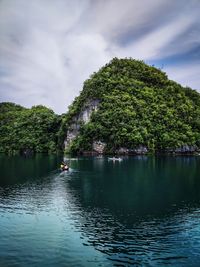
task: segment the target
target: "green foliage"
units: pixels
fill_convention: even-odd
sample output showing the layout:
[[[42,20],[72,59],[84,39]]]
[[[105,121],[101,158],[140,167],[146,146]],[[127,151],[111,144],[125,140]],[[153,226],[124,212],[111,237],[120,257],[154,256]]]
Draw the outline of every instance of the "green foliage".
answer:
[[[28,149],[34,152],[47,152],[51,153],[57,151],[57,135],[58,129],[60,125],[60,116],[56,115],[53,111],[41,105],[32,107],[31,109],[24,108],[20,106],[16,105],[12,103],[1,103],[0,106],[0,152],[11,153],[15,153],[22,152]]]
[[[0,103],[0,152],[15,153],[28,149],[38,152],[55,152],[58,148],[63,149],[63,145],[67,131],[73,121],[87,105],[91,100],[98,99],[100,103],[98,110],[92,114],[90,122],[81,126],[79,135],[71,144],[69,151],[75,153],[87,150],[91,150],[93,141],[98,140],[107,143],[107,151],[111,152],[120,147],[134,148],[140,145],[146,146],[153,152],[157,150],[165,150],[171,148],[175,148],[185,145],[196,145],[200,147],[200,94],[194,90],[187,87],[185,88],[173,81],[168,80],[167,75],[160,70],[154,67],[146,65],[144,62],[131,59],[120,59],[114,58],[110,63],[106,65],[84,82],[83,90],[81,91],[80,96],[75,98],[67,113],[61,116],[55,115],[53,111],[43,106],[36,106],[29,109],[10,103]]]
[[[179,147],[183,145],[199,145],[200,141],[200,96],[198,92],[189,88],[184,88],[175,82],[169,80],[164,72],[151,66],[146,65],[144,62],[131,59],[120,59],[114,58],[111,62],[92,75],[84,84],[83,90],[70,107],[65,119],[65,125],[69,125],[73,117],[77,115],[90,99],[100,99],[100,105],[98,111],[93,114],[90,122],[82,126],[79,137],[72,143],[71,150],[74,152],[79,152],[90,147],[93,140],[100,140],[107,143],[107,148],[111,151],[117,148],[122,147],[134,148],[139,145],[144,145],[153,151]]]

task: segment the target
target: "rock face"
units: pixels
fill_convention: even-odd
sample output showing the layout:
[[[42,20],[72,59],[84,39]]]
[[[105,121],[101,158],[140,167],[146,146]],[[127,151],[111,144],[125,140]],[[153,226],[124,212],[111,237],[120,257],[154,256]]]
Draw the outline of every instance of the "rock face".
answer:
[[[106,143],[99,141],[94,141],[93,144],[92,148],[94,149],[92,150],[98,154],[103,154],[105,150],[106,144]]]
[[[117,153],[123,155],[123,154],[126,155],[140,155],[147,154],[148,152],[148,148],[145,146],[140,145],[140,146],[137,147],[133,149],[131,149],[124,147],[119,148],[116,152]]]
[[[68,129],[66,138],[64,142],[64,146],[65,150],[67,150],[71,143],[77,136],[79,132],[80,127],[80,123],[79,125],[78,121],[74,121],[74,123],[72,123]]]
[[[148,148],[145,146],[139,145],[141,146],[136,147],[136,148],[131,150],[130,152],[132,152],[134,154],[138,154],[142,155],[143,154],[147,154],[148,152]]]
[[[195,153],[193,152],[197,151],[197,146],[193,146],[185,145],[179,148],[176,148],[175,151],[175,153]]]
[[[64,147],[66,151],[69,147],[72,141],[78,136],[81,124],[82,123],[88,123],[90,119],[92,112],[97,111],[100,102],[98,99],[94,99],[89,101],[88,101],[80,113],[76,116],[74,116],[70,125],[68,128],[66,137],[64,143]]]
[[[197,152],[198,152],[198,147],[196,145],[190,146],[192,145],[185,145],[181,146],[182,147],[167,150],[167,152],[171,153],[180,154],[191,154]]]
[[[90,100],[85,106],[84,108],[78,116],[78,121],[81,121],[85,123],[88,123],[90,119],[92,112],[97,111],[100,101],[97,99],[93,99],[95,100]]]

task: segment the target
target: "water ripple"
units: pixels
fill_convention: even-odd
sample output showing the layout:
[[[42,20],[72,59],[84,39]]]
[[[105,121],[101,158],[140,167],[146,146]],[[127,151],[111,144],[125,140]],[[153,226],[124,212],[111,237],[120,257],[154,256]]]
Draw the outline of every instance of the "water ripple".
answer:
[[[105,180],[105,174],[93,172],[93,168],[70,172],[63,174],[53,172],[41,179],[24,181],[16,184],[0,187],[0,266],[51,266],[142,266],[197,266],[200,261],[200,229],[199,225],[200,217],[200,207],[198,199],[189,201],[176,199],[177,190],[173,189],[176,194],[169,196],[169,205],[163,202],[164,212],[154,203],[154,180],[150,181],[144,177],[142,181],[124,178],[122,173],[118,181],[116,173],[112,174],[113,168],[104,161],[104,167],[109,176]],[[138,193],[143,186],[144,181],[148,183],[149,191],[145,191],[146,196]],[[122,190],[126,190],[128,197],[119,195]],[[137,209],[137,202],[146,202]],[[145,166],[149,160],[144,161]],[[83,159],[80,164],[85,164]],[[92,164],[89,159],[87,164]],[[165,180],[164,186],[169,181]]]

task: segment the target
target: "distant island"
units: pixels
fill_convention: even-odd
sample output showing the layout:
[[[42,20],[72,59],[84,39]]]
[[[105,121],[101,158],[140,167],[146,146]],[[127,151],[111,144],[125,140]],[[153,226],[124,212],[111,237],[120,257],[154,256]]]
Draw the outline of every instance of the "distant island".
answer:
[[[124,155],[155,153],[191,154],[198,153],[200,149],[200,94],[196,91],[168,79],[167,75],[162,71],[141,61],[130,59],[119,59],[115,58],[96,73],[92,74],[90,78],[84,82],[83,89],[80,94],[74,101],[66,114],[57,115],[51,110],[41,105],[28,109],[12,103],[0,103],[0,152],[12,154],[17,153],[41,152],[54,153],[58,151],[76,154],[126,154]]]
[[[60,126],[61,120],[60,116],[56,115],[53,111],[41,105],[32,107],[31,109],[28,109],[16,104],[12,103],[0,103],[0,152],[11,154],[19,154],[17,153],[25,154],[45,152],[50,153],[55,153],[58,148],[58,138],[57,134]]]

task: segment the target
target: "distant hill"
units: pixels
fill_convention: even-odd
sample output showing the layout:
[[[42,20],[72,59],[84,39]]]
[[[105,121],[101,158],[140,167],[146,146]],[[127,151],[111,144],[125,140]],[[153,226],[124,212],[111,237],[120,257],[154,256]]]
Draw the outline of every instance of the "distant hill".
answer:
[[[91,75],[90,79],[86,80],[79,97],[75,99],[64,119],[59,132],[60,140],[65,137],[65,152],[82,153],[86,151],[94,151],[102,153],[113,153],[120,152],[124,153],[169,152],[185,152],[192,153],[198,150],[200,146],[200,94],[196,91],[189,88],[185,88],[173,81],[169,80],[166,74],[160,70],[152,66],[146,65],[144,62],[131,59],[120,59],[114,58],[110,63],[101,68],[98,72]]]
[[[60,117],[51,110],[41,105],[35,106],[30,109],[17,105],[13,103],[0,103],[0,152],[10,153],[8,154],[20,153],[47,152],[51,153],[57,151],[57,135],[58,129],[60,125]]]

